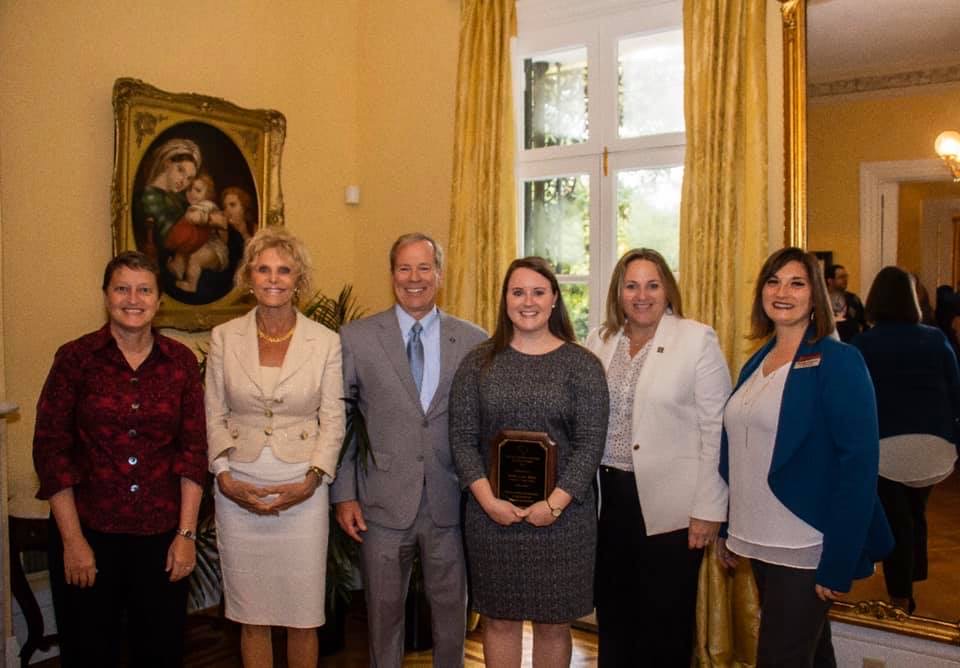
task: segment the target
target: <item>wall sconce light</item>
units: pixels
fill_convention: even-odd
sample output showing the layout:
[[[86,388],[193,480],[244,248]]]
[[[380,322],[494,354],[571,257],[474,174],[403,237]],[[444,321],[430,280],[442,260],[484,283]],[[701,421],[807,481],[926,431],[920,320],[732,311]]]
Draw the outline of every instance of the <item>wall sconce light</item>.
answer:
[[[950,130],[945,131],[938,135],[935,141],[935,151],[943,160],[950,169],[954,177],[954,182],[960,182],[960,132]]]

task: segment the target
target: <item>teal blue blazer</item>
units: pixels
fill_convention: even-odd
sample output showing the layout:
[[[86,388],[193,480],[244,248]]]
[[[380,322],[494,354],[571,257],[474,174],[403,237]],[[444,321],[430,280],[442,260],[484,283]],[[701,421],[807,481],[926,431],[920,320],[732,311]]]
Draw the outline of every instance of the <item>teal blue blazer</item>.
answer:
[[[815,343],[803,342],[797,352],[785,384],[771,466],[767,479],[772,492],[789,510],[823,534],[823,550],[816,576],[817,584],[842,592],[849,592],[853,579],[871,576],[875,562],[881,560],[893,547],[893,537],[877,495],[879,444],[877,410],[873,384],[859,350],[826,336]],[[742,369],[735,390],[752,374],[775,343],[773,338],[751,357]],[[720,473],[729,483],[729,449],[725,428],[721,440]]]

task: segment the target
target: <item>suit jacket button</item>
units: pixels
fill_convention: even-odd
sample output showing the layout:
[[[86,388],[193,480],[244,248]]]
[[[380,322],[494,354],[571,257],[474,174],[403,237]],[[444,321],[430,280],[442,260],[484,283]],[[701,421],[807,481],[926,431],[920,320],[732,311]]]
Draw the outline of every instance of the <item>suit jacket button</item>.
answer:
[[[429,427],[429,421],[426,419],[424,419],[422,423],[422,426],[425,428]]]
[[[264,429],[264,431],[265,435],[269,436],[272,435],[273,431],[272,427],[268,427]]]
[[[640,447],[639,444],[634,444],[633,446],[633,450],[639,450]]]
[[[273,416],[273,411],[268,408],[269,409],[266,409],[264,413],[265,417],[269,417],[268,418]]]
[[[305,440],[309,437],[309,433],[305,430],[301,432],[300,437],[301,440]]]
[[[239,430],[235,428],[230,431],[230,434],[233,439],[237,439],[239,436]]]

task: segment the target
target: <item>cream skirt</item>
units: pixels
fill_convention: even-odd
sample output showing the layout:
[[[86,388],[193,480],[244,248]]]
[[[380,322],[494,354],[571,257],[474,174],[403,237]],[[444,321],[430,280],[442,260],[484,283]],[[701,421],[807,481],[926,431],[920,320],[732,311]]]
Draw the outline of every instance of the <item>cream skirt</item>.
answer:
[[[307,628],[321,626],[325,621],[325,580],[329,509],[327,484],[323,482],[309,499],[275,516],[254,515],[222,495],[215,485],[217,534],[224,585],[226,617],[244,624]],[[258,459],[251,463],[230,462],[231,474],[235,479],[261,486],[265,486],[302,481],[309,467],[308,462],[292,464],[278,460],[266,446]]]

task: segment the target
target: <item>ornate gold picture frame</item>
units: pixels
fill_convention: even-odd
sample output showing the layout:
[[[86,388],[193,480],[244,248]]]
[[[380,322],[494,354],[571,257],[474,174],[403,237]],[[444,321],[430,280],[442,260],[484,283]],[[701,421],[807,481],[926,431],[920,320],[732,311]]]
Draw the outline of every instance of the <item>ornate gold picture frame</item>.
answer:
[[[280,182],[280,163],[285,134],[285,117],[278,111],[244,109],[219,98],[190,93],[168,93],[136,79],[120,78],[114,84],[115,157],[111,196],[114,253],[137,249],[158,260],[164,297],[154,324],[186,330],[206,330],[248,310],[251,303],[233,287],[233,276],[247,238],[266,225],[283,225],[283,203]]]

